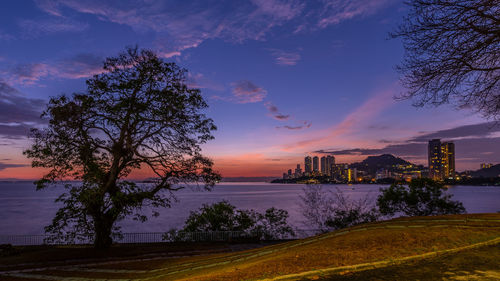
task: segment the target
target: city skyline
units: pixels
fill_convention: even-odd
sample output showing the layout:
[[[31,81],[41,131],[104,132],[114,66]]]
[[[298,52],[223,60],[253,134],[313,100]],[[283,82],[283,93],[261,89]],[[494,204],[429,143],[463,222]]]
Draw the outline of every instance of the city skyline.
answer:
[[[388,40],[388,33],[398,26],[408,9],[401,1],[388,0],[323,2],[309,1],[244,1],[238,5],[230,1],[213,3],[194,1],[189,3],[150,1],[139,4],[133,1],[110,2],[92,1],[85,6],[73,0],[43,1],[5,1],[0,6],[0,178],[36,179],[43,172],[30,168],[30,161],[21,154],[30,145],[26,137],[29,127],[41,127],[45,125],[38,117],[50,96],[85,91],[85,79],[101,72],[103,58],[116,55],[126,47],[136,45],[154,50],[166,60],[173,61],[189,70],[187,85],[200,88],[209,105],[207,115],[213,119],[218,127],[214,140],[203,146],[203,153],[214,160],[216,169],[224,176],[279,176],[309,155],[318,157],[334,155],[338,163],[353,163],[371,155],[390,153],[418,164],[427,164],[427,140],[439,138],[454,142],[457,148],[456,171],[475,169],[482,163],[497,163],[500,159],[500,127],[468,110],[457,111],[451,106],[416,108],[408,101],[395,101],[393,97],[404,91],[394,68],[403,58],[403,47],[398,39]],[[152,176],[148,171],[133,174],[134,179]]]

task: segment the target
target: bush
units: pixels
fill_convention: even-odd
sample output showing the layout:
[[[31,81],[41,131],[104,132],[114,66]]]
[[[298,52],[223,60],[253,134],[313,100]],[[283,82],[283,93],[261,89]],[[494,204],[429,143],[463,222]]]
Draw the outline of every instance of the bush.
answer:
[[[408,185],[394,184],[387,188],[381,188],[381,194],[377,199],[377,205],[381,214],[392,216],[396,214],[403,214],[409,216],[426,216],[433,215],[456,214],[464,213],[465,209],[460,201],[451,201],[452,194],[443,194],[444,184],[425,178],[412,180]]]
[[[289,215],[286,210],[271,208],[268,209],[262,214],[253,210],[247,210],[237,209],[226,200],[209,205],[205,204],[196,211],[192,211],[186,221],[184,227],[180,230],[173,229],[167,232],[164,236],[164,240],[171,241],[187,241],[208,240],[249,239],[247,238],[270,240],[287,238],[295,235],[293,230],[288,224],[287,220]]]

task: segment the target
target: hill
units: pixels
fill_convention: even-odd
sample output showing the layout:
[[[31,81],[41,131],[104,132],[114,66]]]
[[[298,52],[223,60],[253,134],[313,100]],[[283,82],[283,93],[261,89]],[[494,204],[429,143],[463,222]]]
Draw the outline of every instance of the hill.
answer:
[[[489,168],[485,168],[475,171],[471,173],[472,177],[478,177],[489,178],[500,177],[500,163]]]
[[[182,280],[298,280],[312,279],[333,280],[347,280],[350,276],[358,280],[365,280],[371,276],[376,276],[383,280],[403,280],[414,279],[414,273],[422,280],[436,279],[441,281],[443,277],[460,276],[479,268],[481,272],[471,272],[479,277],[500,274],[500,246],[500,214],[474,214],[464,215],[405,218],[362,225],[317,236],[245,251],[186,257],[151,257],[144,259],[116,261],[48,268],[44,270],[27,270],[2,276],[16,281],[18,276],[28,280],[39,277],[48,280],[64,280],[64,278],[111,279]]]
[[[390,154],[384,154],[377,156],[369,156],[361,162],[350,164],[350,168],[355,168],[360,171],[364,171],[370,174],[374,174],[380,169],[386,169],[392,172],[396,172],[404,169],[416,167],[422,168],[421,167],[413,164],[401,158],[394,156]]]

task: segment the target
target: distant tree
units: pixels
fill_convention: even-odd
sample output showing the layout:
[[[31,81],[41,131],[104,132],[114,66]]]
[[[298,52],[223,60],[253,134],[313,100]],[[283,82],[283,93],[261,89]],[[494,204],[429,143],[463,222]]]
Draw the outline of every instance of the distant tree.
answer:
[[[433,215],[456,214],[464,213],[465,209],[460,201],[451,201],[452,194],[443,194],[444,187],[441,183],[425,178],[420,179],[413,179],[408,185],[398,184],[394,184],[387,188],[381,188],[381,193],[377,199],[377,204],[380,214],[392,216],[396,214],[403,214],[407,216],[428,216]]]
[[[322,232],[327,232],[352,226],[364,223],[372,222],[378,220],[379,214],[370,199],[369,194],[364,197],[357,200],[350,199],[344,192],[337,188],[333,191],[327,192],[323,190],[321,186],[310,185],[304,188],[301,197],[300,207],[305,220],[305,224]]]
[[[402,38],[405,50],[405,57],[398,69],[402,75],[402,81],[408,90],[400,98],[414,98],[416,106],[422,106],[426,104],[439,105],[451,101],[463,108],[472,108],[481,113],[486,117],[498,120],[500,116],[500,5],[498,0],[409,0],[410,13],[399,28],[391,35],[395,38]]]
[[[256,212],[251,210],[238,210],[235,206],[224,200],[223,201],[211,204],[204,204],[199,210],[191,211],[189,216],[185,222],[185,227],[181,230],[188,232],[200,232],[223,231],[242,231],[247,230],[253,226],[254,226],[258,216]]]
[[[23,153],[32,160],[32,166],[46,168],[47,173],[36,183],[39,190],[63,180],[74,179],[82,182],[65,184],[67,191],[56,200],[62,204],[51,224],[45,229],[56,239],[70,240],[75,239],[93,238],[95,247],[101,248],[108,247],[112,242],[112,235],[118,231],[116,222],[130,215],[143,222],[148,217],[140,212],[143,206],[158,207],[170,207],[172,192],[186,187],[188,183],[197,182],[209,190],[220,177],[212,168],[213,162],[201,155],[200,145],[213,138],[211,132],[216,129],[212,121],[201,112],[207,106],[198,89],[189,88],[185,82],[185,70],[178,67],[175,63],[162,61],[153,51],[129,48],[117,57],[107,58],[104,63],[103,73],[87,80],[87,92],[51,98],[43,117],[50,119],[48,128],[40,130],[32,129],[33,146]],[[127,176],[138,170],[149,171],[155,176],[151,183],[141,184],[127,180]],[[153,215],[159,214],[154,210]]]
[[[238,231],[249,235],[268,240],[271,239],[279,239],[294,235],[294,231],[288,224],[287,220],[289,215],[286,210],[271,208],[267,209],[263,214],[253,210],[238,209],[227,201],[224,200],[219,202],[211,204],[205,204],[199,209],[195,211],[191,211],[189,216],[186,220],[183,228],[179,230],[171,230],[164,236],[168,240],[181,240],[185,238],[183,235],[190,232],[207,232],[230,231]]]

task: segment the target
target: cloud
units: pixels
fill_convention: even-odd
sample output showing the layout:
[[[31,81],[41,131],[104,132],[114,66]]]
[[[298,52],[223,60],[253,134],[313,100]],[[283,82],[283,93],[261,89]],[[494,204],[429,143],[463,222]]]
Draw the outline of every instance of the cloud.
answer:
[[[31,63],[29,64],[18,64],[11,67],[7,69],[2,70],[1,73],[9,83],[14,84],[30,85],[34,84],[42,78],[48,76],[51,70],[49,65],[42,63]]]
[[[322,10],[319,14],[318,18],[317,27],[324,28],[331,25],[336,25],[343,21],[351,19],[357,17],[362,17],[373,14],[386,5],[392,1],[388,0],[352,0],[348,1],[342,0],[323,0],[324,5]]]
[[[217,91],[221,91],[225,90],[224,86],[221,85],[208,78],[203,74],[202,73],[198,73],[188,72],[187,74],[186,81],[187,85],[191,88],[208,89],[216,90]],[[217,96],[213,96],[210,98],[218,100],[217,99],[223,100],[221,97]]]
[[[88,53],[82,53],[74,55],[76,56],[63,59],[57,62],[53,68],[52,66],[52,72],[55,76],[65,78],[75,79],[82,78],[86,78],[103,72],[103,66],[104,58],[100,56],[94,54]]]
[[[435,132],[427,133],[420,135],[409,140],[409,141],[414,142],[426,142],[432,139],[438,138],[442,139],[453,140],[462,138],[481,137],[487,137],[497,132],[500,132],[500,126],[497,122],[491,121],[493,122],[488,122],[470,125],[465,125],[449,129],[441,130]]]
[[[397,90],[396,83],[387,89],[377,92],[370,98],[346,116],[341,122],[330,128],[316,133],[316,135],[311,134],[308,139],[285,145],[283,150],[287,151],[299,148],[306,148],[314,146],[318,146],[335,140],[341,136],[346,135],[360,128],[364,124],[376,116],[381,112],[394,104],[392,98]]]
[[[31,99],[24,96],[18,91],[3,82],[0,82],[0,135],[6,138],[13,138],[15,139],[27,136],[30,128],[38,124],[42,124],[45,122],[39,117],[46,103],[43,99]]]
[[[205,40],[217,38],[235,42],[241,42],[247,40],[261,40],[274,26],[278,26],[298,16],[303,8],[303,4],[296,1],[266,0],[258,0],[241,2],[227,1],[181,1],[167,2],[162,0],[154,1],[101,1],[95,0],[91,1],[65,0],[54,1],[50,0],[38,0],[37,4],[41,9],[54,16],[64,16],[66,8],[83,13],[95,15],[101,20],[129,26],[137,32],[154,31],[158,36],[158,43],[164,46],[167,53],[174,51],[181,51],[188,48],[196,47]]]
[[[280,128],[291,130],[299,130],[309,128],[311,127],[312,123],[308,121],[304,121],[303,120],[302,125],[294,126],[284,125],[286,126],[279,126],[275,128],[280,129],[282,129]]]
[[[26,167],[30,165],[24,164],[11,164],[0,162],[0,171],[8,168],[9,168]]]
[[[103,57],[88,53],[81,53],[67,58],[61,59],[51,63],[47,63],[43,62],[26,64],[15,64],[7,68],[1,69],[0,72],[10,84],[23,85],[33,85],[46,78],[62,78],[73,79],[86,78],[103,72]]]
[[[270,102],[269,101],[264,104],[267,109],[272,117],[273,118],[280,121],[285,121],[289,119],[291,115],[287,115],[280,113],[278,108]]]
[[[239,43],[249,40],[265,40],[275,27],[290,23],[293,30],[310,30],[314,28],[323,28],[352,18],[364,16],[374,13],[390,0],[360,0],[350,1],[346,0],[314,1],[284,0],[216,1],[175,1],[151,0],[145,1],[123,0],[108,1],[94,0],[83,1],[75,0],[37,0],[38,7],[53,16],[64,18],[72,11],[94,15],[100,20],[128,26],[137,32],[154,32],[156,36],[155,43],[160,51],[169,57],[175,55],[188,48],[195,48],[207,40],[216,39]],[[284,65],[294,65],[298,59],[297,54],[290,53],[280,57],[277,62]]]
[[[233,88],[232,90],[233,96],[234,101],[238,103],[253,103],[263,101],[267,94],[267,91],[260,87],[259,87],[252,82],[247,80],[241,80],[236,82],[232,83]]]
[[[39,20],[31,20],[33,19],[25,20],[20,20],[18,23],[23,31],[25,37],[33,38],[48,34],[63,32],[80,32],[85,30],[90,26],[86,23],[78,22],[69,18],[59,17],[54,18]]]
[[[277,49],[268,49],[270,50],[272,55],[274,56],[276,64],[280,65],[291,66],[296,65],[297,63],[301,58],[300,54],[297,52],[289,52]]]
[[[21,123],[25,122],[40,123],[40,115],[46,103],[43,99],[31,99],[23,96],[20,92],[3,82],[0,82],[0,122],[4,124],[13,123]]]
[[[393,154],[404,158],[413,159],[425,165],[427,157],[427,142],[433,138],[441,138],[454,141],[456,155],[457,165],[463,168],[474,168],[480,162],[489,162],[496,163],[500,157],[500,151],[499,147],[500,141],[500,137],[495,136],[495,133],[500,131],[500,126],[494,126],[494,122],[487,122],[478,124],[461,126],[414,137],[400,143],[390,144],[380,148],[357,148],[337,150],[333,149],[322,149],[314,151],[314,153],[339,155],[358,156],[364,156],[384,154]]]
[[[6,139],[22,139],[28,136],[31,128],[35,127],[34,126],[25,124],[18,124],[6,125],[0,124],[0,137]]]
[[[288,120],[290,117],[290,115],[276,114],[278,115],[274,115],[273,118],[276,118],[274,119],[282,121],[284,120]]]
[[[326,154],[339,155],[362,155],[366,156],[370,155],[387,154],[394,154],[400,156],[421,156],[426,155],[427,148],[427,144],[415,143],[406,143],[404,144],[393,144],[386,146],[382,148],[360,148],[337,150],[327,150],[323,149],[314,151],[314,153]]]

